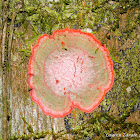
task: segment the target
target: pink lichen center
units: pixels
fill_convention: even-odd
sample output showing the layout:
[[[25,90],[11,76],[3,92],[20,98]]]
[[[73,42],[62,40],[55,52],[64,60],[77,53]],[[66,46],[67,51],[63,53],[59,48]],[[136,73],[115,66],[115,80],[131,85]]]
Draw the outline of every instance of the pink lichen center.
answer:
[[[57,63],[55,67],[54,65],[54,74],[57,75],[58,75],[63,79],[67,81],[68,79],[68,81],[74,78],[74,74],[76,70],[77,69],[73,66],[75,65],[73,61],[68,59],[64,58],[64,60],[59,60],[61,61]]]
[[[80,49],[72,47],[68,47],[68,49],[67,51],[58,49],[54,50],[47,58],[45,64],[45,81],[48,87],[55,93],[61,96],[71,92],[72,93],[79,93],[85,90],[88,85],[93,81],[94,77],[94,71],[93,64],[92,60],[88,57],[88,53]]]

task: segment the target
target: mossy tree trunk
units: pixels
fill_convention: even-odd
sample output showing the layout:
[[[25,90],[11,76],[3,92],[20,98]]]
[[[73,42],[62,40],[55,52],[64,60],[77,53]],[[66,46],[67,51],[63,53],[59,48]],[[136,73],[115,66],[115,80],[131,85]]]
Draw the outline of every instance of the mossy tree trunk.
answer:
[[[108,110],[108,106],[114,104],[117,109],[117,103],[121,111],[127,112],[124,106],[125,100],[129,103],[129,109],[131,104],[136,106],[138,101],[138,93],[139,89],[138,84],[138,69],[137,67],[139,63],[137,51],[138,53],[139,40],[140,24],[139,7],[140,3],[139,0],[134,1],[126,0],[125,1],[119,0],[115,1],[107,0],[94,0],[84,1],[80,0],[76,1],[62,0],[58,2],[47,2],[44,0],[36,0],[32,1],[26,0],[2,0],[2,2],[0,1],[0,21],[2,16],[2,22],[0,27],[1,31],[0,47],[2,48],[1,58],[2,77],[3,85],[2,91],[3,97],[3,109],[2,118],[0,124],[0,140],[1,138],[1,123],[2,121],[3,140],[7,140],[11,134],[11,139],[32,138],[38,138],[45,137],[55,139],[59,135],[54,133],[62,128],[65,130],[63,119],[55,119],[43,114],[39,107],[31,101],[29,94],[28,79],[28,64],[32,46],[34,46],[38,37],[45,33],[50,34],[55,30],[65,28],[86,29],[91,29],[92,33],[104,44],[105,44],[109,50],[114,64],[115,80],[112,90],[106,94],[105,98],[100,105],[103,111]],[[81,121],[81,128],[73,131],[74,132],[78,131],[77,135],[81,137],[91,133],[93,137],[93,127],[97,135],[101,131],[100,135],[106,133],[106,130],[111,131],[110,126],[114,125],[113,129],[118,127],[118,129],[122,132],[122,128],[119,128],[118,124],[115,125],[109,121],[104,124],[99,122],[103,117],[97,113],[97,115],[93,116],[93,122],[89,127],[88,123],[83,123],[83,119],[79,122],[78,113],[79,112],[74,110],[71,114],[71,125],[72,123],[75,129]],[[69,131],[73,129],[68,123],[67,123]],[[86,118],[86,113],[83,113],[83,118]],[[73,135],[69,135],[70,139],[72,139]],[[24,117],[26,121],[22,121]],[[1,2],[3,4],[1,9]],[[13,98],[14,102],[11,102]],[[137,125],[133,125],[137,128]],[[56,127],[58,129],[52,129]],[[127,92],[128,88],[130,91]],[[82,117],[82,112],[80,112]]]

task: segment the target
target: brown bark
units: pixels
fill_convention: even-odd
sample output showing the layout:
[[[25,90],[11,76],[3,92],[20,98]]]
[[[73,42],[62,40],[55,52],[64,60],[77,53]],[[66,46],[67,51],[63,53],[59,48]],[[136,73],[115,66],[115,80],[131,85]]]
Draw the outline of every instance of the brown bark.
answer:
[[[7,65],[5,56],[6,50],[6,44],[5,46],[6,42],[7,28],[7,15],[8,17],[7,10],[8,0],[7,1],[3,1],[2,4],[3,8],[2,6],[3,10],[3,20],[2,24],[3,22],[2,38],[2,46],[1,44],[2,48],[2,65],[3,69],[2,74],[2,81],[3,85],[2,88],[3,108],[3,112],[2,127],[2,131],[3,129],[2,134],[3,140],[7,140],[8,136],[7,138],[8,133],[7,120]]]
[[[2,20],[3,25],[2,34],[2,67],[3,68],[2,75],[2,84],[3,82],[2,89],[3,107],[3,112],[2,129],[2,134],[3,140],[7,140],[11,130],[10,127],[11,126],[10,121],[11,120],[10,101],[12,97],[11,94],[11,64],[11,57],[12,39],[14,27],[14,23],[16,15],[16,12],[13,12],[12,16],[12,20],[9,29],[9,34],[7,34],[8,27],[7,26],[7,18],[9,13],[8,4],[8,0],[6,1],[2,1],[3,21]]]
[[[5,49],[6,35],[7,25],[7,21],[5,21],[5,22],[2,35],[2,64],[3,68],[2,75],[2,81],[3,85],[2,87],[3,103],[3,121],[2,119],[3,125],[2,123],[3,131],[3,140],[7,140],[7,129],[8,131],[7,124],[7,64],[5,60]]]
[[[11,54],[12,44],[12,40],[14,28],[14,23],[16,16],[16,12],[13,12],[12,17],[11,23],[9,29],[10,27],[9,31],[8,42],[8,70],[7,68],[8,72],[8,82],[7,80],[8,84],[8,88],[7,86],[8,90],[8,96],[7,100],[8,110],[8,114],[7,114],[10,119],[8,121],[8,127],[9,125],[8,134],[12,133],[11,132],[11,123],[12,109],[12,77],[11,72],[12,74],[11,65]]]

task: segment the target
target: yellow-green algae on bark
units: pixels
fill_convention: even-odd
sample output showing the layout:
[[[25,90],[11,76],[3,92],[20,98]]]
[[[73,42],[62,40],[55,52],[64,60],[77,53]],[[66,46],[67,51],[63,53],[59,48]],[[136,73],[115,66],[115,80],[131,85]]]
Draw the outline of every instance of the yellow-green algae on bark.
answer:
[[[120,133],[120,137],[123,137],[120,132],[127,133],[131,133],[132,129],[137,138],[139,135],[139,124],[136,122],[132,122],[128,123],[126,120],[131,114],[132,112],[140,110],[139,104],[140,100],[139,98],[140,94],[139,95],[140,88],[138,84],[139,69],[139,65],[140,55],[139,57],[140,46],[139,42],[136,42],[132,47],[125,50],[125,51],[121,50],[117,53],[121,56],[119,61],[122,63],[120,63],[114,62],[115,77],[114,84],[111,90],[106,94],[105,98],[101,103],[98,109],[91,113],[87,114],[83,112],[80,112],[76,109],[69,115],[65,117],[64,122],[65,120],[66,129],[74,135],[75,139],[77,138],[78,139],[85,138],[85,139],[94,137],[99,136],[104,139],[106,138],[106,134],[112,134],[112,133],[116,134]]]

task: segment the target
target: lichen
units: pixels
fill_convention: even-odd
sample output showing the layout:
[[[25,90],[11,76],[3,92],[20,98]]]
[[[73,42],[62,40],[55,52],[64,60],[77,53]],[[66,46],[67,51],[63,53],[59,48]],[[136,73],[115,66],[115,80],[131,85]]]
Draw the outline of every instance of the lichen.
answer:
[[[115,77],[114,84],[111,91],[107,93],[106,97],[101,104],[101,106],[102,106],[106,109],[108,105],[113,104],[116,102],[117,102],[118,106],[120,112],[123,113],[127,110],[125,109],[129,110],[134,111],[134,109],[138,109],[139,98],[140,94],[139,93],[140,89],[138,85],[139,67],[138,69],[139,63],[139,58],[140,60],[139,53],[138,53],[140,49],[138,46],[139,46],[138,41],[135,45],[128,49],[124,52],[122,51],[118,52],[122,57],[120,58],[121,64],[119,63],[114,63]],[[129,92],[127,92],[127,88],[130,87],[131,87],[131,91]],[[107,105],[107,106],[105,105],[106,103]]]

